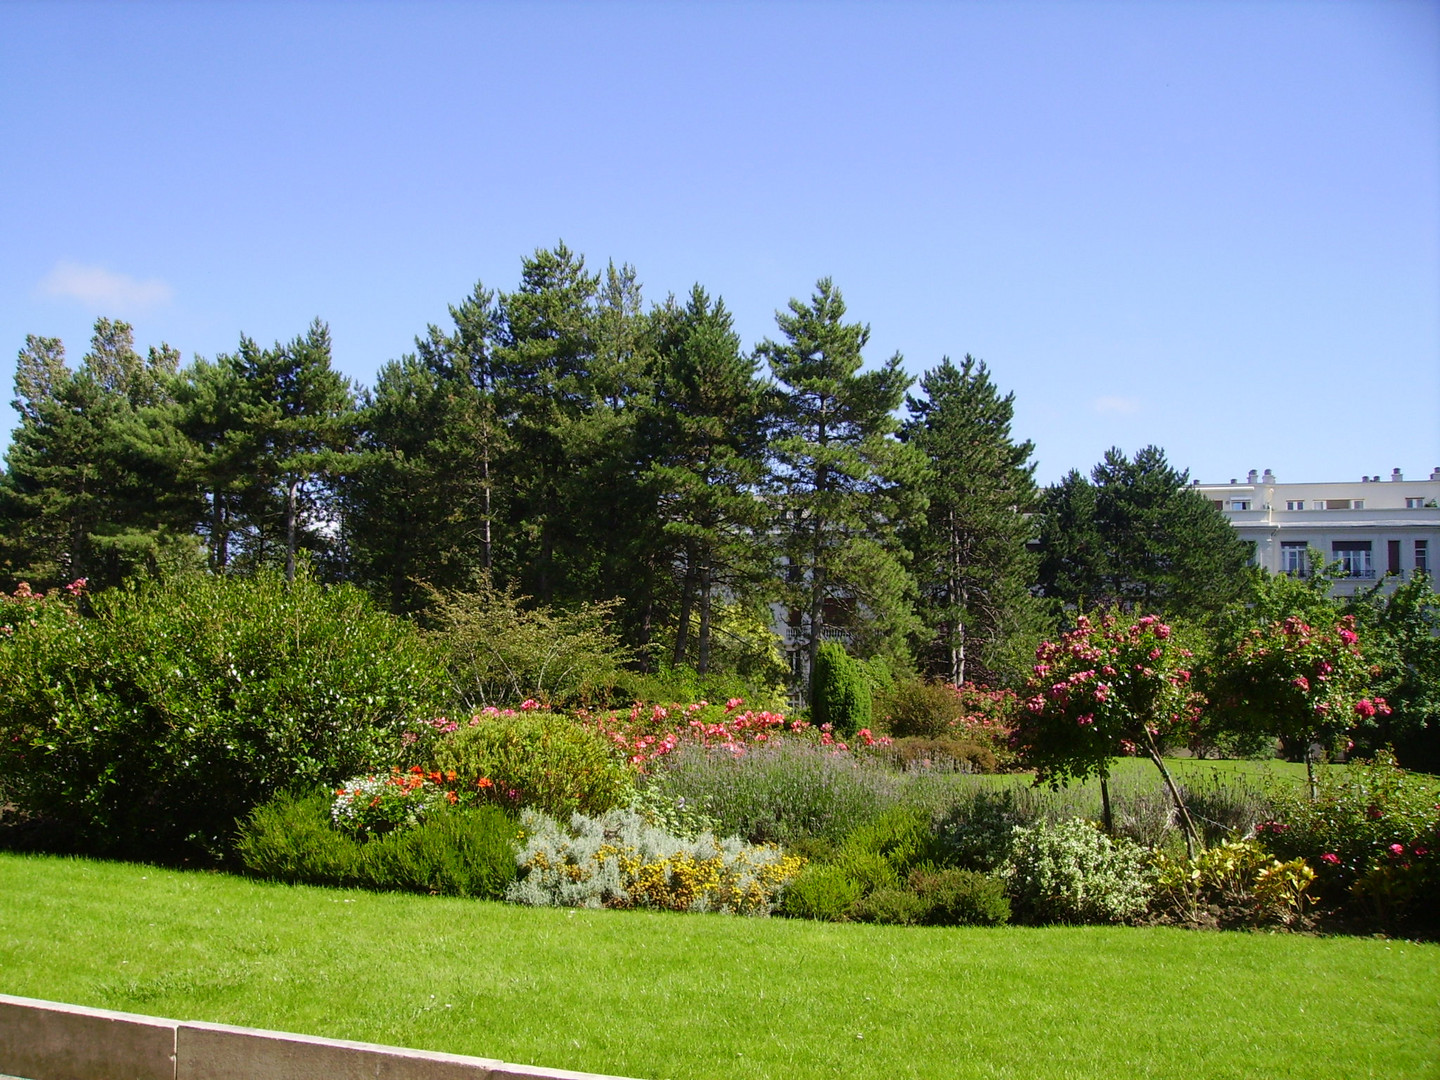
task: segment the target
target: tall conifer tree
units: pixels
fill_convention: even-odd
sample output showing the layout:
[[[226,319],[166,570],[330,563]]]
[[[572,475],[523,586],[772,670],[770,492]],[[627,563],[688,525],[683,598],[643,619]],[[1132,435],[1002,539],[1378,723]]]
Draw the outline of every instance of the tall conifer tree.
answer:
[[[921,661],[930,671],[958,684],[977,675],[993,675],[988,659],[1008,635],[1035,622],[1034,600],[1029,591],[1035,576],[1035,560],[1025,545],[1033,537],[1029,516],[1037,502],[1031,441],[1015,442],[1011,434],[1014,394],[1000,395],[984,363],[967,355],[959,368],[947,358],[921,377],[922,397],[906,397],[910,415],[902,437],[929,460],[923,487],[929,503],[923,525],[905,530],[915,561],[925,633],[919,650]]]
[[[913,612],[914,586],[897,533],[900,524],[923,512],[923,496],[917,484],[924,466],[920,453],[896,441],[896,412],[911,382],[897,354],[877,369],[862,373],[863,350],[869,339],[869,326],[843,321],[847,310],[839,290],[826,278],[820,280],[808,304],[792,298],[787,310],[776,314],[783,341],[766,340],[759,348],[780,385],[772,451],[782,515],[776,526],[780,552],[790,566],[786,590],[805,644],[807,669],[813,673],[821,640],[843,635],[860,655],[903,655],[916,623]]]

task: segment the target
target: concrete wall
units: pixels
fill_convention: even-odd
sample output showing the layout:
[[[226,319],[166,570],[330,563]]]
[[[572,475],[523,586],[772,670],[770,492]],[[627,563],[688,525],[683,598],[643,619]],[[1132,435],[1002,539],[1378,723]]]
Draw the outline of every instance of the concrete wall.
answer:
[[[0,1075],[31,1080],[490,1080],[608,1080],[595,1074],[513,1065],[496,1060],[421,1051],[205,1023],[178,1021],[81,1007],[0,994]]]

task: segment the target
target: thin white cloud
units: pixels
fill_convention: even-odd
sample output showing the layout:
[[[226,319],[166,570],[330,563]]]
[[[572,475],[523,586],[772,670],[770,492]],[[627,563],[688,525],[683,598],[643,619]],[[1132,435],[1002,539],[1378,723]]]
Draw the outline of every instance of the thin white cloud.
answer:
[[[1116,396],[1102,396],[1092,401],[1092,406],[1096,412],[1114,414],[1133,414],[1139,412],[1141,405],[1139,399]]]
[[[98,266],[88,266],[61,261],[39,283],[39,292],[48,297],[75,299],[93,308],[116,313],[146,309],[169,302],[173,297],[173,288],[167,283],[158,279],[140,281],[123,274],[114,273]]]

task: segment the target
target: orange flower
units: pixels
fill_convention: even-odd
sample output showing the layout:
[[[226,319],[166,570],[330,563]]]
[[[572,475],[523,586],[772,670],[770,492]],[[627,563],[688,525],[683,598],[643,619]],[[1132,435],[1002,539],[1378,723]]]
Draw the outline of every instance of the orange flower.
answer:
[[[493,788],[494,786],[493,782],[487,777],[483,777],[477,781],[477,787],[484,789]]]

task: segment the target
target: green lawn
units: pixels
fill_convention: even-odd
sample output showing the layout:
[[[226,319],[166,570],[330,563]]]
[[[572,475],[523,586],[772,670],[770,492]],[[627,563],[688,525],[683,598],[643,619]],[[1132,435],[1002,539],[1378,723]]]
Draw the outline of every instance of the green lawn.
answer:
[[[1440,946],[1374,939],[1099,928],[917,929],[645,913],[535,910],[479,902],[259,884],[223,875],[174,872],[136,865],[0,854],[0,991],[122,1010],[296,1031],[648,1078],[823,1077],[1440,1077]]]

